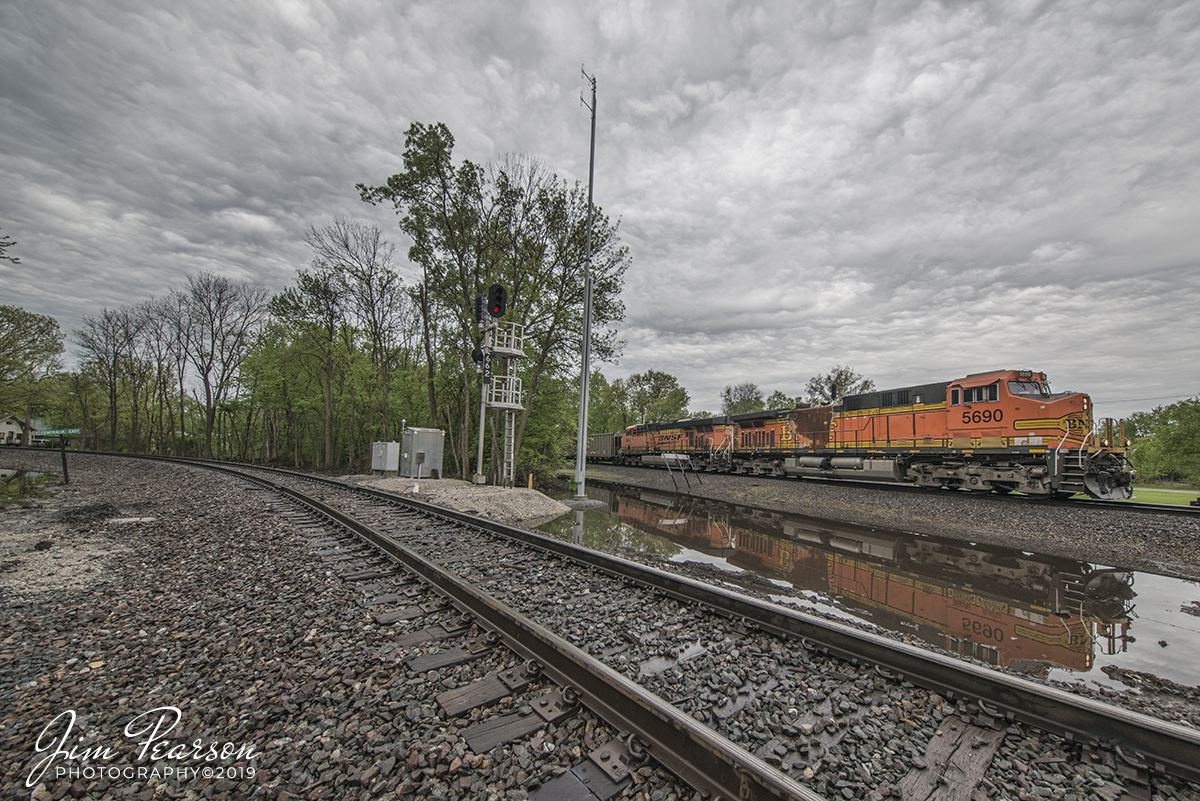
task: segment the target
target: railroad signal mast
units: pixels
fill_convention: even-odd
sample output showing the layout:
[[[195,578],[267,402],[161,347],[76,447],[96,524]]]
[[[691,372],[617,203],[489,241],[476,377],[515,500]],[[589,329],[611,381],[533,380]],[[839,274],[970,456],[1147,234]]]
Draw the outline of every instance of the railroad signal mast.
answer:
[[[499,481],[501,485],[512,486],[515,478],[515,413],[523,410],[521,378],[515,374],[515,359],[526,358],[523,349],[523,327],[516,323],[498,321],[507,310],[507,289],[498,282],[490,287],[486,296],[479,294],[476,299],[476,316],[482,335],[480,347],[475,348],[472,356],[481,374],[480,420],[476,471],[472,479],[477,485],[487,482],[483,470],[484,439],[487,408],[503,409],[505,413],[504,454]],[[505,374],[497,376],[493,372],[493,359],[496,355],[503,359]]]

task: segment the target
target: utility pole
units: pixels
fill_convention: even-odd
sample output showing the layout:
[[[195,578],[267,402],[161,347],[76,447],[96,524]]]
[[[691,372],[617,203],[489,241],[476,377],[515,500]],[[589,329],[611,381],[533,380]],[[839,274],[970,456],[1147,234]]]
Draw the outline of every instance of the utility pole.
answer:
[[[592,244],[593,193],[596,127],[596,79],[585,72],[581,65],[581,73],[591,86],[591,102],[590,107],[581,95],[581,103],[591,111],[591,131],[589,169],[588,206],[584,271],[584,320],[581,367],[581,384],[577,441],[577,453],[575,474],[576,490],[575,499],[586,499],[585,486],[589,379],[590,375],[590,345],[592,306],[592,278],[591,274]]]

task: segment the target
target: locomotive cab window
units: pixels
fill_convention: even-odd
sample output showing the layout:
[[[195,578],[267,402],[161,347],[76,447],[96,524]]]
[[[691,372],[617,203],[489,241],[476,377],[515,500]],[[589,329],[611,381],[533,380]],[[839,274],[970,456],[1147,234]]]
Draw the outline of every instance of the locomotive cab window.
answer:
[[[998,400],[998,382],[993,384],[985,386],[965,388],[963,392],[963,401],[966,403],[971,403],[994,402]]]
[[[960,388],[951,388],[951,405],[960,405]]]
[[[1023,395],[1042,395],[1047,394],[1040,383],[1031,381],[1009,381],[1007,384],[1010,395],[1018,396]]]

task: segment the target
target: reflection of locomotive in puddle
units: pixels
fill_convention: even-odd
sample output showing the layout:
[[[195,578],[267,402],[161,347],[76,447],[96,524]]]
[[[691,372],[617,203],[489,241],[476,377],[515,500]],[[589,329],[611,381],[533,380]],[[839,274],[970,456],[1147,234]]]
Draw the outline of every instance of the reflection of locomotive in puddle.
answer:
[[[1134,595],[1132,573],[1098,568],[1078,561],[909,533],[847,525],[689,497],[684,498],[644,491],[636,494],[601,490],[610,510],[629,525],[726,560],[768,578],[790,582],[799,591],[817,592],[837,600],[844,610],[884,628],[911,634],[929,643],[994,664],[1036,673],[1054,665],[1082,672],[1091,669],[1095,645],[1108,654],[1124,649]]]

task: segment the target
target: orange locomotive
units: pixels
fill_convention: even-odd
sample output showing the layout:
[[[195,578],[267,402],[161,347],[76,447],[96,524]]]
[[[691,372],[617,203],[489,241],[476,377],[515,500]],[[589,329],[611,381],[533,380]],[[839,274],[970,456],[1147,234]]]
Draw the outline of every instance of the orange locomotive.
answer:
[[[1125,443],[1113,421],[1103,421],[1099,432],[1094,427],[1090,396],[1080,392],[1051,393],[1044,372],[1007,370],[970,375],[956,380],[846,396],[830,406],[765,411],[741,415],[631,426],[621,435],[595,435],[609,438],[604,459],[630,464],[663,464],[667,454],[686,454],[700,469],[759,474],[834,477],[913,483],[920,486],[1064,496],[1080,493],[1106,499],[1131,497],[1131,474],[1125,458]]]

